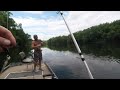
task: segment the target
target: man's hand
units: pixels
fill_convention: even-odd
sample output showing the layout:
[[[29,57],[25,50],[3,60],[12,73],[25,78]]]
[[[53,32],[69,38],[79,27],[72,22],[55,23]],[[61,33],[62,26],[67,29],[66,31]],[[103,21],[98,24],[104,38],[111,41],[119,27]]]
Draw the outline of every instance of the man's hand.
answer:
[[[16,41],[14,37],[11,32],[7,29],[1,26],[0,27],[0,52],[1,52],[5,51],[2,49],[4,48],[8,48],[12,47],[16,45]],[[2,48],[2,47],[3,47],[3,48]]]
[[[40,44],[35,47],[38,49],[41,47],[41,44]]]
[[[36,46],[39,47],[42,45],[40,44],[38,45]]]

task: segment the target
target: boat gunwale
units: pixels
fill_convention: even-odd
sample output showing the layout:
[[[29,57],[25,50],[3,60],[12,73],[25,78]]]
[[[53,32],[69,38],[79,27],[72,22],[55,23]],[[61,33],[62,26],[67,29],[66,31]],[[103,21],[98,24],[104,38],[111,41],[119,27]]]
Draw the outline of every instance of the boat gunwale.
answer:
[[[58,79],[57,75],[55,74],[49,65],[45,62],[44,63],[47,67],[51,73],[52,78],[54,79]],[[44,74],[44,76],[45,76],[45,75]],[[47,76],[47,75],[46,74],[46,76]]]

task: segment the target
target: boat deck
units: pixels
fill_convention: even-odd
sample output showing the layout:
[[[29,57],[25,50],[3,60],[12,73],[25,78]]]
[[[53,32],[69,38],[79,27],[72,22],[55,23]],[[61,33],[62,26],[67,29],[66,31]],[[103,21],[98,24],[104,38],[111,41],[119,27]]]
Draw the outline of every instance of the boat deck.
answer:
[[[39,70],[37,66],[37,70],[39,71],[33,72],[33,63],[29,63],[31,64],[23,64],[18,66],[14,66],[9,68],[2,73],[0,75],[0,79],[52,79],[53,75],[52,77],[53,73],[52,74],[50,70],[47,65],[48,64],[42,63],[42,67],[43,71]]]

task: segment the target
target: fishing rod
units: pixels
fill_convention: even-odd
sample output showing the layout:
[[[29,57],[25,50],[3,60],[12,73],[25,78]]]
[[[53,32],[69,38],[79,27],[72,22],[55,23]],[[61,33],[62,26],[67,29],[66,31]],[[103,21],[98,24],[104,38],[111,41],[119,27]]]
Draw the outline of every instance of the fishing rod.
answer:
[[[9,12],[7,12],[7,30],[8,28],[8,22],[9,16]]]
[[[84,63],[87,69],[90,79],[94,79],[92,74],[88,66],[86,61],[85,60],[84,56],[83,56],[81,51],[75,38],[73,34],[70,30],[69,26],[68,26],[67,22],[66,22],[62,12],[60,11],[58,11],[57,14],[60,14],[64,21],[67,27],[68,31],[69,31],[73,41],[79,54],[81,57],[81,59]]]

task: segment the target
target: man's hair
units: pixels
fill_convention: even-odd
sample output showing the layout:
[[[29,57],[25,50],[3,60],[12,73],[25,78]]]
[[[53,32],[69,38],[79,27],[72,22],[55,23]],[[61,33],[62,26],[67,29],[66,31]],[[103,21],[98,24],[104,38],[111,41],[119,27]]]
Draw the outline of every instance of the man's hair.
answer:
[[[34,37],[37,36],[35,33]]]

